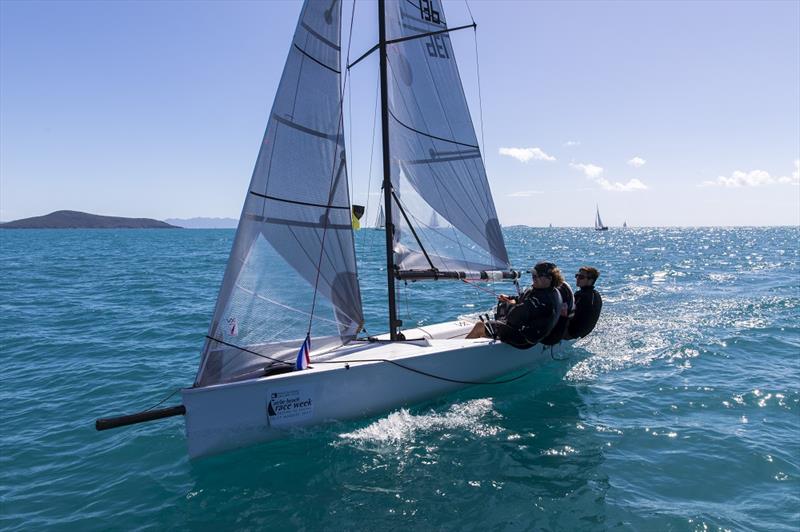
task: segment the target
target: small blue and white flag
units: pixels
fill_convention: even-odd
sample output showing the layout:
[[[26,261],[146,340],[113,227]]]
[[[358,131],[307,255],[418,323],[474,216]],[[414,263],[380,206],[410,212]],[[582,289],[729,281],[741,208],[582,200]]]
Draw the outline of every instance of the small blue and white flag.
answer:
[[[308,333],[298,353],[296,360],[296,370],[303,370],[308,368],[310,363],[310,355],[311,341],[310,336]]]

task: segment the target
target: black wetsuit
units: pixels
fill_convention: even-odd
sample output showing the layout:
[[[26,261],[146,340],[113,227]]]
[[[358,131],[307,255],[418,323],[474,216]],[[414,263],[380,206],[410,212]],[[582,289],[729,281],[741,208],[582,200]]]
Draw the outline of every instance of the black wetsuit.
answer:
[[[602,299],[599,293],[592,287],[582,287],[575,295],[575,316],[569,321],[566,338],[580,338],[586,336],[593,330],[598,320],[602,307]]]
[[[574,316],[575,308],[575,297],[570,287],[566,283],[562,283],[558,288],[560,294],[563,302],[563,306],[559,317],[555,325],[548,335],[540,341],[544,345],[554,345],[559,343],[564,337],[566,333],[569,320]]]
[[[532,347],[551,331],[559,318],[562,301],[558,290],[551,288],[530,288],[517,298],[517,304],[508,307],[508,312],[501,319],[488,321],[488,326],[492,335],[503,342],[520,349],[526,349]]]

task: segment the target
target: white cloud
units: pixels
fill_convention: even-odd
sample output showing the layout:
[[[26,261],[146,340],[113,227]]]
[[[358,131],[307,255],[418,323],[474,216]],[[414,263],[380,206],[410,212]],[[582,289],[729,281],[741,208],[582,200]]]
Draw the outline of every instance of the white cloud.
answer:
[[[573,147],[578,146],[582,143],[579,141],[567,140],[569,141],[564,142],[563,146],[566,147]]]
[[[646,160],[640,157],[636,156],[626,162],[628,163],[627,164],[635,168],[639,168],[646,164]]]
[[[724,176],[718,176],[716,180],[712,181],[704,181],[699,186],[704,187],[717,186],[731,188],[756,187],[777,184],[783,184],[800,185],[800,160],[794,160],[794,166],[795,168],[791,176],[784,176],[774,177],[764,170],[753,170],[748,172],[737,170],[732,173],[730,177]]]
[[[508,197],[529,197],[540,194],[544,193],[543,191],[535,190],[521,190],[523,191],[518,191],[507,194]]]
[[[791,177],[784,177],[778,178],[779,183],[784,183],[796,185],[800,185],[800,159],[794,160],[794,170]]]
[[[604,189],[609,191],[628,192],[638,190],[645,190],[649,188],[643,182],[638,179],[631,179],[626,183],[610,181],[602,176],[604,171],[603,168],[593,164],[570,163],[570,167],[583,172],[585,176],[598,184]]]
[[[541,149],[537,147],[533,147],[529,148],[499,148],[499,154],[509,156],[526,163],[532,159],[536,160],[555,161],[556,158],[547,154]]]
[[[630,180],[626,183],[616,182],[611,182],[606,179],[601,177],[595,181],[604,189],[611,191],[628,192],[638,190],[645,190],[649,188],[646,185],[638,179],[635,178]]]
[[[595,179],[602,175],[603,171],[603,168],[593,164],[571,163],[570,162],[569,166],[574,169],[578,170],[584,173],[586,177],[591,179]]]

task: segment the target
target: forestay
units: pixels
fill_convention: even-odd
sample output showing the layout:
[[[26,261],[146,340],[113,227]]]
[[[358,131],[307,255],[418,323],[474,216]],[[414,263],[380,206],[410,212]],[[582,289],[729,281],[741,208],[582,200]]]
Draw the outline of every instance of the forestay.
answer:
[[[392,168],[392,184],[405,213],[436,268],[442,270],[464,270],[509,269],[508,258],[475,132],[468,108],[449,35],[442,33],[388,45],[389,82],[389,122]],[[440,0],[386,0],[387,41],[447,29],[445,16]],[[401,269],[429,269],[430,265],[421,252],[404,216],[395,206],[391,215],[399,228],[395,233],[395,263]]]
[[[254,376],[269,362],[264,356],[292,359],[303,340],[310,323],[315,348],[328,343],[337,345],[355,337],[363,323],[361,301],[357,279],[347,182],[341,108],[340,65],[341,2],[305,1],[259,152],[204,349],[196,384],[202,386]]]

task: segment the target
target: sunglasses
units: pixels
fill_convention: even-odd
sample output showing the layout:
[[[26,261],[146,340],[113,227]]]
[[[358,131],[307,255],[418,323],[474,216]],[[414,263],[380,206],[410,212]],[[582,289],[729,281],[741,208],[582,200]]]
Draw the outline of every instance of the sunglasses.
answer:
[[[583,274],[575,274],[575,278],[578,279],[588,279],[589,277]]]
[[[545,277],[549,278],[553,277],[551,275],[543,274],[539,274],[534,271],[533,273],[532,271],[532,277],[534,278],[541,277]]]

